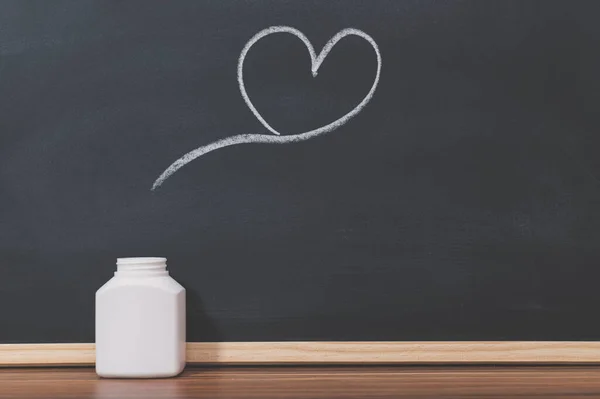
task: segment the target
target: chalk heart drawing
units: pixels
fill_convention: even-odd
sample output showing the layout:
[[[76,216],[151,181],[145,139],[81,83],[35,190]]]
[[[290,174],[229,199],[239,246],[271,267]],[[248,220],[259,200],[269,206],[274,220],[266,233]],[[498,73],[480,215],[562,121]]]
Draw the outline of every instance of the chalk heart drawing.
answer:
[[[250,39],[244,47],[238,60],[237,77],[241,94],[245,102],[259,122],[274,135],[262,134],[242,134],[228,137],[197,148],[182,156],[169,166],[155,181],[151,190],[157,189],[172,175],[182,167],[201,156],[215,150],[233,145],[254,143],[275,144],[282,144],[300,142],[337,129],[359,113],[371,99],[379,83],[382,61],[379,49],[375,41],[366,33],[357,29],[349,28],[340,31],[329,40],[317,56],[313,46],[305,35],[295,28],[284,26],[273,26],[259,32]],[[365,40],[371,45],[375,52],[377,63],[376,73],[371,88],[358,105],[349,112],[336,120],[324,126],[303,133],[283,136],[266,121],[258,111],[250,99],[245,87],[243,73],[245,59],[249,51],[256,42],[265,37],[277,33],[287,33],[298,37],[307,47],[311,60],[311,70],[313,77],[317,76],[319,68],[336,43],[346,36],[357,36]]]

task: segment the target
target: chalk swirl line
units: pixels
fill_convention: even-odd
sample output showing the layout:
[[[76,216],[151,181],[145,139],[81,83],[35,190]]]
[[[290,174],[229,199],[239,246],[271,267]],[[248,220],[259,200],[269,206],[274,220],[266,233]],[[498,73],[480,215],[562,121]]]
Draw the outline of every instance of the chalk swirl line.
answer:
[[[221,148],[239,144],[261,143],[270,144],[283,144],[304,141],[325,133],[331,132],[344,124],[361,111],[371,99],[377,87],[379,81],[382,63],[381,55],[378,46],[372,37],[360,30],[352,28],[343,29],[329,40],[317,56],[313,46],[305,35],[297,29],[286,26],[273,26],[260,31],[250,39],[244,47],[239,58],[237,70],[237,77],[241,95],[253,114],[266,129],[275,135],[257,134],[243,134],[228,137],[197,148],[185,154],[170,165],[155,181],[151,190],[155,190],[163,184],[166,179],[188,163],[205,154]],[[311,60],[311,70],[313,77],[317,76],[319,68],[326,57],[338,41],[347,36],[354,35],[362,38],[368,42],[374,49],[377,61],[377,69],[373,83],[369,91],[359,104],[352,110],[336,120],[322,127],[299,134],[281,136],[281,133],[274,129],[262,116],[251,101],[246,90],[243,77],[243,69],[246,56],[251,47],[259,40],[274,33],[289,33],[299,38],[308,49]]]

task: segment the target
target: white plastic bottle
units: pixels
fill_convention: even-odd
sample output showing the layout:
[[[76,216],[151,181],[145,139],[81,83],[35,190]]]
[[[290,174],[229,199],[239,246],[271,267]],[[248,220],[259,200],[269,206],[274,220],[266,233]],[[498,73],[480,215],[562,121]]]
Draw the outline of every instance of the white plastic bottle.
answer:
[[[116,275],[96,292],[96,373],[102,377],[127,378],[148,378],[169,377],[177,375],[182,371],[185,365],[185,289],[172,278],[166,269],[166,258],[145,258],[118,258]]]

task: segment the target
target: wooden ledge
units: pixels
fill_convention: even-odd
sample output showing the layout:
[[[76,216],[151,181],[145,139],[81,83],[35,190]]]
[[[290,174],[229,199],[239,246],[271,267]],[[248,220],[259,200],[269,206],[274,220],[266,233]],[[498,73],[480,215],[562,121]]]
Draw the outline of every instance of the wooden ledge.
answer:
[[[600,363],[600,342],[536,342],[524,341],[488,342],[479,341],[475,342],[247,342],[187,343],[187,363],[205,365],[214,364],[230,365],[273,364],[464,364],[468,363],[477,364],[523,363],[538,364],[569,364]],[[66,344],[0,344],[0,366],[93,365],[95,360],[95,344]]]

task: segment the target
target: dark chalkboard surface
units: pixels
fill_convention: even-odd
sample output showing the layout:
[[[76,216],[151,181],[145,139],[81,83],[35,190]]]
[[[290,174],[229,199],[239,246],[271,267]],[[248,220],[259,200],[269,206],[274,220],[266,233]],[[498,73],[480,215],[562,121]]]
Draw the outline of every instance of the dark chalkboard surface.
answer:
[[[124,1],[0,1],[0,342],[94,342],[94,291],[113,275],[117,256],[166,256],[172,274],[188,291],[188,341],[567,340],[599,340],[600,266],[600,2],[590,1]],[[372,36],[382,56],[381,76],[371,101],[341,127],[306,141],[287,144],[240,144],[210,152],[188,163],[152,192],[154,182],[172,162],[190,151],[228,137],[249,133],[276,137],[259,122],[241,96],[236,69],[242,49],[256,33],[271,26],[290,26],[304,34],[318,53],[335,34],[350,27]],[[361,102],[373,84],[378,65],[374,49],[365,38],[349,35],[334,45],[313,78],[307,46],[291,33],[278,33],[261,38],[247,51],[242,74],[249,98],[266,122],[285,137],[317,129],[348,113]]]

